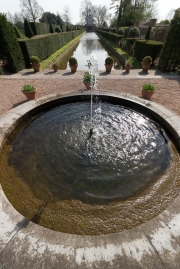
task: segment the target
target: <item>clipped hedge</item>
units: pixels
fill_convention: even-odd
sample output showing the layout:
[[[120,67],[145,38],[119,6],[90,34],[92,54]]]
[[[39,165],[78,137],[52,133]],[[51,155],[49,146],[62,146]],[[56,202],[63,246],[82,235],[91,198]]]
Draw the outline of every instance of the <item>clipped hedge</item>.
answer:
[[[13,26],[8,23],[5,14],[0,13],[0,59],[6,59],[6,65],[4,66],[6,70],[13,72],[17,72],[23,69],[24,69],[25,65],[23,58],[23,56],[17,40],[16,34],[15,34]]]
[[[137,40],[135,44],[134,53],[135,58],[139,61],[141,62],[144,57],[148,55],[152,57],[152,60],[154,64],[154,62],[160,54],[162,48],[164,43],[159,41],[149,40],[150,41],[142,40]]]
[[[125,37],[122,35],[120,35],[115,33],[99,30],[95,31],[100,34],[102,36],[108,40],[113,42],[117,44]]]
[[[30,67],[30,58],[33,54],[34,55],[39,57],[41,61],[47,58],[53,53],[57,50],[62,47],[73,39],[80,35],[82,32],[82,30],[76,30],[78,31],[68,32],[54,33],[46,35],[39,35],[34,37],[30,39],[20,39],[18,40],[23,54],[26,66],[26,67]]]

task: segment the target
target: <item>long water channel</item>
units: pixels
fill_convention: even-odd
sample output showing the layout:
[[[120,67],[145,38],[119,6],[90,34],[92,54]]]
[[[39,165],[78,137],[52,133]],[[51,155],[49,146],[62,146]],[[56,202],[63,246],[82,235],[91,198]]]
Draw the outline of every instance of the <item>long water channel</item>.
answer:
[[[92,53],[95,54],[98,60],[98,70],[105,70],[105,66],[104,65],[106,57],[109,56],[113,57],[114,61],[114,64],[113,69],[117,70],[122,69],[122,66],[118,59],[113,56],[111,51],[108,50],[101,41],[99,37],[94,33],[85,33],[80,39],[76,45],[72,47],[66,55],[60,60],[59,67],[60,70],[70,70],[70,68],[68,62],[69,58],[72,56],[76,58],[78,62],[78,70],[86,70],[87,68],[87,60],[89,60]]]

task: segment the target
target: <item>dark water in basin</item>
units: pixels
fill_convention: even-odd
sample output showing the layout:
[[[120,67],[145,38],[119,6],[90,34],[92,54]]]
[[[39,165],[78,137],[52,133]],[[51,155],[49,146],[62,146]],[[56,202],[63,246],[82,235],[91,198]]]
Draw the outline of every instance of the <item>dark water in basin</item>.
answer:
[[[104,102],[93,105],[93,134],[91,138],[89,137],[90,123],[90,102],[72,103],[59,106],[30,119],[21,129],[17,134],[12,145],[12,150],[10,154],[9,162],[29,186],[36,197],[43,199],[60,200],[78,199],[84,201],[92,202],[117,200],[125,199],[139,193],[156,180],[165,171],[169,164],[172,156],[171,148],[168,142],[169,140],[167,136],[163,130],[159,131],[156,124],[137,112],[120,105],[116,105]]]
[[[106,48],[102,43],[99,38],[95,33],[85,33],[81,38],[78,44],[71,50],[60,60],[59,65],[59,69],[62,70],[70,70],[70,68],[68,62],[69,58],[72,56],[78,59],[78,70],[87,70],[86,64],[88,59],[89,61],[91,53],[95,54],[98,60],[98,70],[105,70],[105,68],[104,63],[107,56],[111,56],[114,60],[114,64],[113,69],[114,69],[118,70],[123,68],[120,62],[114,57],[110,51],[106,49]]]

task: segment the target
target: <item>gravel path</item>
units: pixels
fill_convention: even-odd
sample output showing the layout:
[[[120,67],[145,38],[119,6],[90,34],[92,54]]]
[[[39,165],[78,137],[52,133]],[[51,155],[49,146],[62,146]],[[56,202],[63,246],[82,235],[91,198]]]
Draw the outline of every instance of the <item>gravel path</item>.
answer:
[[[82,72],[80,71],[74,74],[67,71],[59,70],[56,74],[49,70],[39,72],[38,74],[28,70],[24,70],[19,73],[11,75],[6,75],[0,76],[0,91],[1,95],[0,104],[0,116],[11,109],[27,101],[25,97],[20,90],[24,84],[33,84],[37,89],[37,98],[54,93],[58,93],[62,94],[76,92],[80,92],[86,89],[85,88],[82,79]],[[180,115],[180,76],[174,75],[165,75],[161,76],[154,71],[150,71],[150,73],[142,76],[140,70],[133,70],[127,75],[122,71],[113,70],[109,75],[104,72],[99,72],[98,91],[108,91],[118,93],[129,93],[141,97],[141,88],[143,83],[151,83],[155,85],[157,89],[151,100],[160,104],[175,112]]]

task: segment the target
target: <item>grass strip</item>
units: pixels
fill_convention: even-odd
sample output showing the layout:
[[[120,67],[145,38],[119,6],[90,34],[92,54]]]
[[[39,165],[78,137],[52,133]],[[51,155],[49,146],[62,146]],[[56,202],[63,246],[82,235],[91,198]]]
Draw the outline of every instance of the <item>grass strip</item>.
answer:
[[[99,34],[98,35],[98,36],[111,46],[115,51],[126,59],[131,58],[133,57],[134,58],[133,67],[139,69],[143,68],[142,67],[142,65],[139,61],[125,51],[118,47],[117,44],[113,43],[115,42],[110,41],[103,37]]]

